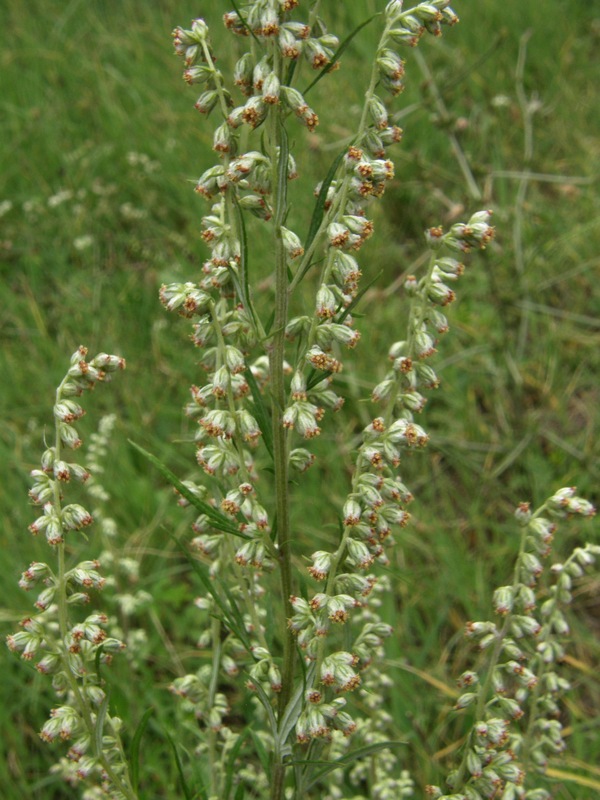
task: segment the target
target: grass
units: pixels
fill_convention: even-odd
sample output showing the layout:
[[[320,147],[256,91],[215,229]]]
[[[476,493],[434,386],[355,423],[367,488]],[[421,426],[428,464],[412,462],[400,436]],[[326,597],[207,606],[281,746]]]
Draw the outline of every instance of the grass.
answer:
[[[415,491],[414,526],[405,533],[390,571],[398,595],[387,603],[399,633],[391,648],[394,714],[400,737],[410,740],[407,761],[418,783],[439,780],[446,762],[443,752],[455,735],[446,692],[468,657],[460,635],[465,620],[488,613],[490,588],[505,579],[513,553],[511,509],[522,498],[538,501],[560,485],[573,484],[598,504],[600,303],[596,281],[599,245],[597,68],[592,59],[599,35],[593,4],[548,0],[542,14],[530,4],[484,0],[476,5],[456,2],[462,25],[422,49],[422,63],[409,53],[400,124],[406,129],[404,144],[394,153],[398,180],[376,215],[377,235],[364,251],[365,275],[383,274],[363,301],[363,343],[357,352],[355,378],[347,378],[347,427],[317,443],[324,472],[312,476],[315,502],[303,517],[303,530],[316,540],[332,533],[321,519],[334,520],[333,506],[346,492],[346,470],[339,467],[341,455],[349,463],[368,384],[382,375],[390,332],[405,308],[399,279],[418,267],[421,231],[433,223],[454,221],[480,204],[494,208],[498,243],[469,269],[450,315],[452,332],[440,347],[443,389],[430,400],[423,423],[433,436],[429,450],[406,463],[406,481]],[[177,722],[166,686],[177,670],[167,645],[181,649],[184,666],[193,665],[195,616],[188,603],[198,589],[174,549],[169,533],[186,529],[161,482],[124,443],[128,435],[165,459],[182,476],[190,469],[186,430],[180,411],[197,370],[185,327],[166,318],[155,297],[161,281],[193,277],[204,251],[198,235],[202,204],[188,184],[212,163],[210,127],[197,118],[169,47],[169,31],[198,11],[180,0],[111,3],[6,0],[0,9],[0,23],[12,38],[0,55],[0,90],[3,140],[11,144],[0,153],[0,203],[7,200],[0,235],[1,416],[3,580],[0,585],[0,613],[8,633],[28,610],[28,598],[15,586],[21,569],[44,551],[26,532],[32,513],[27,505],[28,471],[36,465],[56,383],[72,350],[81,343],[128,356],[126,379],[90,399],[88,435],[101,413],[118,409],[118,431],[103,480],[111,494],[124,552],[141,560],[140,587],[153,590],[155,604],[139,618],[148,629],[147,659],[136,667],[140,696],[130,696],[125,666],[116,665],[111,690],[131,731],[149,705],[155,709],[144,746],[143,780],[165,798],[177,779],[164,734]],[[25,796],[37,800],[75,796],[46,774],[54,755],[35,735],[52,701],[44,681],[5,653],[1,704],[6,758],[0,759],[0,779],[7,800]],[[597,579],[589,578],[577,594],[572,673],[577,688],[569,700],[570,753],[556,768],[598,780],[600,691],[591,666],[598,660]],[[295,194],[292,223],[304,231],[309,203],[302,197],[336,155],[353,125],[361,83],[344,84],[344,68],[315,88],[313,102],[323,119],[314,137],[297,132],[312,153]],[[540,104],[533,117],[533,154],[527,158],[516,71],[522,34],[530,29],[521,90]],[[335,5],[332,30],[349,31],[378,8],[372,0]],[[358,71],[375,39],[375,22],[357,35],[342,65]],[[456,136],[483,200],[473,199],[452,150],[449,134]],[[558,780],[555,797],[589,799],[590,787],[577,780]],[[259,241],[251,259],[256,278],[268,280],[268,266]],[[432,71],[445,108],[441,111],[426,77]],[[212,1],[202,12],[214,20],[223,6]],[[525,170],[555,179],[522,179]],[[592,527],[581,525],[580,538],[592,537]]]

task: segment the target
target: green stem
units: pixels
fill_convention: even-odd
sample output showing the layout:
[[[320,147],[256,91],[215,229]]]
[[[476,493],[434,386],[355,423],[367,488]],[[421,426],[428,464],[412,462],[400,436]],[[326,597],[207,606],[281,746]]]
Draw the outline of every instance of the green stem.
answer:
[[[271,407],[273,423],[273,456],[275,471],[275,501],[282,595],[284,599],[287,619],[293,614],[289,598],[292,593],[291,544],[288,480],[288,447],[286,430],[283,426],[283,414],[285,407],[285,379],[283,370],[285,354],[285,329],[287,322],[288,286],[286,254],[281,234],[281,223],[285,210],[280,203],[284,193],[278,183],[280,179],[276,153],[281,144],[278,112],[274,109],[271,115],[271,123],[274,192],[275,220],[275,315],[273,325],[275,331],[269,359],[269,366],[271,381]],[[292,689],[294,670],[294,634],[286,627],[283,658],[282,687],[279,697],[279,713],[287,706]]]
[[[278,715],[280,719],[290,699],[293,687],[295,647],[294,636],[287,623],[293,612],[290,601],[292,593],[291,539],[288,473],[288,436],[283,424],[283,415],[286,399],[284,371],[285,347],[285,333],[288,311],[288,267],[281,229],[286,211],[286,183],[280,181],[280,160],[283,154],[283,142],[281,112],[277,105],[269,110],[268,127],[272,167],[273,223],[275,263],[275,309],[273,327],[274,331],[269,358],[273,436],[274,482],[279,570],[281,589],[285,611],[285,628],[283,635],[282,688],[278,698]],[[271,800],[282,800],[285,778],[285,768],[280,755],[275,759],[271,780]],[[276,48],[274,69],[282,70]]]
[[[220,668],[222,644],[221,643],[221,621],[216,617],[212,619],[211,630],[212,648],[213,652],[211,677],[208,689],[208,708],[212,709],[217,691]],[[208,738],[210,782],[211,788],[211,796],[218,796],[219,771],[217,764],[217,733],[209,725],[207,729]]]
[[[411,304],[409,315],[407,338],[406,353],[407,357],[413,360],[415,359],[415,338],[429,304],[427,300],[427,291],[439,253],[433,250],[430,255],[427,271],[425,277],[421,280],[418,293]],[[392,395],[393,399],[389,402],[384,414],[384,424],[386,428],[392,421],[395,404],[395,399],[401,390],[405,377],[401,372],[398,372],[396,379],[396,388]]]

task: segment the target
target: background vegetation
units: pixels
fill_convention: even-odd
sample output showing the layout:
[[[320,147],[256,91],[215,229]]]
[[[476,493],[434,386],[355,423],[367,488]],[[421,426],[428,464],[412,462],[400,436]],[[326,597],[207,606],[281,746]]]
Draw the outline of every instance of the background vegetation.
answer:
[[[406,763],[418,783],[439,782],[453,751],[459,729],[450,711],[455,678],[470,655],[460,636],[466,620],[488,614],[491,589],[507,577],[514,550],[512,510],[519,500],[541,501],[557,487],[572,484],[598,504],[600,338],[598,165],[600,158],[597,51],[600,38],[600,4],[549,0],[541,6],[516,0],[456,1],[461,26],[407,56],[407,91],[401,96],[399,123],[406,129],[404,143],[395,153],[397,180],[376,213],[377,234],[361,254],[366,279],[381,275],[363,301],[363,340],[356,354],[356,375],[346,374],[347,428],[320,437],[321,473],[315,473],[313,504],[303,507],[303,531],[317,540],[331,531],[321,525],[344,494],[353,441],[370,406],[359,400],[385,371],[390,331],[403,332],[402,277],[420,268],[421,231],[432,224],[453,222],[481,206],[494,208],[498,242],[469,268],[450,316],[452,333],[440,346],[443,385],[423,414],[432,445],[406,465],[406,481],[415,491],[414,525],[405,531],[390,572],[397,591],[386,612],[397,629],[387,670],[395,683],[393,710],[400,738],[407,740]],[[234,56],[217,23],[226,3],[208,0],[199,8],[181,0],[30,0],[5,0],[0,6],[0,27],[9,34],[0,55],[0,338],[1,575],[0,614],[7,633],[29,610],[29,599],[16,585],[21,570],[44,550],[25,530],[33,517],[27,503],[28,473],[37,463],[56,385],[75,346],[125,354],[129,366],[123,380],[91,399],[88,435],[103,412],[117,410],[118,424],[102,481],[113,498],[109,510],[118,524],[120,553],[141,561],[140,587],[151,591],[155,600],[135,620],[149,635],[133,665],[137,691],[133,693],[125,662],[114,670],[112,695],[131,730],[150,704],[167,729],[177,721],[167,686],[182,662],[189,670],[195,657],[191,599],[199,589],[172,546],[169,533],[186,525],[170,494],[125,443],[131,436],[185,475],[193,462],[181,410],[198,366],[184,326],[167,317],[156,299],[162,281],[193,278],[205,252],[198,233],[203,201],[192,193],[190,182],[212,163],[211,130],[192,108],[195,98],[183,84],[169,45],[170,30],[200,13],[213,22],[215,49],[224,64]],[[591,576],[579,587],[573,623],[576,639],[568,666],[576,688],[566,703],[571,730],[569,755],[553,764],[556,798],[590,798],[600,789],[600,688],[594,673],[600,652],[599,579]],[[0,760],[0,783],[5,800],[75,797],[47,773],[55,755],[36,735],[52,701],[44,679],[7,653],[1,655],[0,720],[5,757]],[[318,85],[313,102],[323,121],[314,136],[297,131],[309,154],[294,199],[292,227],[305,231],[312,189],[353,128],[362,65],[375,41],[374,24],[359,33],[334,76]],[[155,796],[167,797],[176,777],[162,730],[155,724],[145,742],[144,779],[156,779]],[[343,37],[378,8],[374,0],[331,4],[331,29]],[[269,263],[258,240],[251,261],[268,300]],[[530,31],[521,82],[516,76],[525,31]],[[470,186],[456,156],[457,147],[470,167]],[[594,536],[592,523],[579,524],[581,540]],[[559,553],[573,544],[558,541]]]

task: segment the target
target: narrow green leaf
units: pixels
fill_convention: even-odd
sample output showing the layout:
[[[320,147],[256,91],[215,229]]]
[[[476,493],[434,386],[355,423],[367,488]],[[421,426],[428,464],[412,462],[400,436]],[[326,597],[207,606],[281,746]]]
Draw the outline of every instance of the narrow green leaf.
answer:
[[[235,795],[234,800],[243,800],[245,793],[244,783],[240,783],[237,788]]]
[[[100,644],[96,649],[94,659],[94,667],[97,678],[99,684],[102,684],[103,680],[101,672],[101,658],[103,651],[103,644]]]
[[[340,324],[351,313],[371,286],[377,282],[383,273],[383,270],[379,270],[381,271],[375,275],[372,280],[367,283],[357,294],[350,303],[344,310],[337,320]]]
[[[95,752],[97,756],[101,755],[103,747],[103,735],[104,723],[107,715],[109,702],[109,696],[107,692],[98,710],[94,731],[94,742]]]
[[[136,729],[131,743],[129,764],[130,763],[131,778],[134,791],[137,793],[139,784],[139,755],[141,740],[151,715],[155,710],[150,706],[144,713]]]
[[[264,690],[258,681],[251,681],[254,685],[256,693],[264,708],[269,720],[273,737],[276,738],[277,734],[277,721],[269,698]]]
[[[198,577],[208,593],[212,596],[216,604],[221,611],[225,622],[229,628],[244,645],[249,651],[251,646],[243,625],[240,627],[233,618],[231,609],[230,609],[216,590],[214,581],[209,577],[207,569],[196,559],[192,557],[187,547],[176,537],[172,535],[173,540],[179,548]]]
[[[310,789],[332,771],[347,766],[360,759],[368,757],[381,750],[395,748],[406,743],[401,741],[387,741],[365,746],[349,753],[332,762],[315,761],[311,762],[318,765],[325,764],[325,767],[314,775],[310,781],[305,786],[306,791]],[[307,762],[293,762],[296,763],[309,763]]]
[[[172,749],[177,769],[185,798],[185,800],[193,800],[192,793],[187,783],[185,776],[181,759],[176,745],[173,739],[165,729],[164,734]],[[207,800],[207,794],[202,786],[199,793],[203,800]]]
[[[292,59],[289,64],[286,75],[285,80],[285,86],[291,86],[294,74],[298,63],[298,59]]]
[[[255,312],[250,300],[249,279],[248,249],[247,236],[244,214],[238,199],[234,194],[234,203],[236,211],[241,246],[240,251],[240,296],[244,306],[256,323],[256,317]]]
[[[161,475],[192,505],[202,513],[209,517],[211,526],[218,530],[237,536],[244,539],[249,539],[250,537],[240,532],[236,526],[224,515],[211,506],[200,499],[173,473],[156,457],[131,440],[128,440],[133,447],[148,460],[152,463]]]
[[[250,729],[248,727],[239,735],[235,744],[229,754],[225,770],[226,779],[223,794],[224,799],[228,800],[232,787],[235,770],[235,763],[244,742],[250,733]]]
[[[265,331],[267,335],[273,335],[271,331],[274,322],[275,314],[274,310],[273,310],[268,317],[265,326]]]
[[[285,709],[280,719],[278,735],[279,745],[282,748],[296,723],[302,708],[304,694],[307,686],[313,685],[316,664],[312,663],[305,672],[303,683],[298,684]]]
[[[262,741],[252,729],[250,729],[250,734],[252,739],[259,759],[265,773],[269,775],[271,766],[269,756]]]
[[[304,247],[308,251],[318,231],[323,219],[328,191],[339,167],[346,152],[346,147],[336,157],[332,163],[321,186],[319,193],[317,197]],[[301,281],[312,265],[310,261],[305,266],[297,280]]]
[[[271,420],[270,415],[262,394],[254,376],[248,367],[244,374],[250,388],[254,405],[254,414],[262,434],[264,443],[272,459],[273,457],[273,444]]]
[[[313,368],[309,373],[307,379],[307,383],[306,387],[308,392],[311,389],[323,380],[332,375],[331,371],[324,370],[324,371],[317,370]]]
[[[231,4],[232,4],[235,11],[238,15],[243,26],[250,34],[261,48],[263,47],[260,41],[257,37],[253,31],[246,22],[245,18],[239,9],[235,0],[231,0]]]
[[[335,65],[356,35],[373,20],[382,14],[378,12],[360,24],[347,38],[342,42],[333,56],[331,62],[324,67],[310,84],[306,87],[302,93],[304,96],[329,72],[335,67]]]
[[[251,648],[251,644],[245,633],[245,624],[243,616],[237,604],[234,596],[226,582],[219,578],[217,578],[220,588],[224,593],[229,604],[228,608],[229,612],[229,623],[231,628],[249,651]],[[242,637],[235,631],[244,631]],[[230,625],[232,621],[234,624]]]

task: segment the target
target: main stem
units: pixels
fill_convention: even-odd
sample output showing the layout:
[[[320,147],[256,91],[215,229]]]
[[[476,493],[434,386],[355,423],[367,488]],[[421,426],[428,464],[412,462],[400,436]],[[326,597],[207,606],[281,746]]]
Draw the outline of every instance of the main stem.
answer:
[[[281,230],[286,210],[286,200],[285,181],[280,181],[280,160],[285,157],[280,109],[276,106],[269,111],[269,129],[271,148],[273,201],[274,212],[275,286],[275,311],[273,325],[274,332],[269,360],[270,364],[271,396],[277,537],[281,590],[284,603],[286,621],[292,614],[290,599],[292,591],[290,518],[288,486],[288,453],[287,434],[283,424],[283,414],[285,406],[284,360],[285,352],[285,332],[288,310],[288,284],[287,263]],[[293,686],[294,662],[294,644],[293,633],[286,625],[283,634],[282,688],[278,700],[278,713],[280,718],[289,701]],[[279,756],[273,767],[271,790],[271,800],[279,800],[283,796],[285,768]]]

